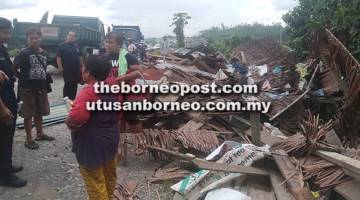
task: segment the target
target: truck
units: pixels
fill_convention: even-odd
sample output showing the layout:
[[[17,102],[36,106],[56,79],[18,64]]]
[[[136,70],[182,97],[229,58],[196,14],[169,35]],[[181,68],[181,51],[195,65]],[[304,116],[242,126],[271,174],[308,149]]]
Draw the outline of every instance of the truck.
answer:
[[[26,46],[26,33],[28,29],[34,27],[40,29],[42,34],[42,43],[41,47],[48,52],[48,63],[56,67],[57,67],[56,60],[56,52],[58,45],[64,41],[68,32],[73,30],[77,35],[77,42],[80,46],[80,50],[83,56],[88,55],[92,53],[93,49],[97,49],[101,48],[101,45],[104,38],[104,26],[102,22],[96,17],[69,16],[55,15],[53,19],[51,24],[44,23],[19,22],[14,18],[13,23],[14,28],[12,38],[13,38],[9,44],[10,47],[15,47],[20,49]]]
[[[112,25],[112,31],[121,33],[123,37],[123,45],[127,46],[128,45],[130,40],[133,41],[134,44],[137,44],[144,40],[144,35],[141,33],[140,28],[139,26],[131,26],[125,25],[127,26],[120,25],[122,26]]]

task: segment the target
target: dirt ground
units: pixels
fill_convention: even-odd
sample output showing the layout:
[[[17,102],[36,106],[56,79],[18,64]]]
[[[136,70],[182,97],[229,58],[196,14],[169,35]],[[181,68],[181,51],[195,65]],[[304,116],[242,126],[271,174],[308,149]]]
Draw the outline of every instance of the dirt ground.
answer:
[[[80,176],[77,163],[74,155],[71,151],[71,141],[69,132],[64,124],[60,124],[44,128],[44,132],[57,138],[52,142],[43,142],[39,143],[39,150],[29,150],[24,147],[25,135],[24,130],[18,129],[15,134],[14,145],[14,155],[13,157],[14,163],[24,165],[24,170],[18,175],[28,180],[28,184],[25,188],[16,189],[4,187],[0,187],[0,200],[80,200],[87,199],[87,195],[84,186],[83,182]],[[162,199],[168,199],[172,197],[172,193],[167,185],[166,189],[160,185],[150,185],[151,194],[149,198],[149,189],[146,178],[152,175],[155,169],[164,164],[152,160],[146,155],[139,157],[135,156],[130,147],[128,155],[128,163],[126,167],[122,166],[117,168],[118,174],[118,181],[121,182],[129,180],[136,180],[139,184],[137,190],[140,199],[158,199],[156,195],[156,190],[158,190]],[[62,102],[62,92],[63,82],[62,78],[52,66],[48,70],[54,79],[53,92],[49,94],[51,104],[56,104]],[[33,128],[33,134],[35,137],[35,131]]]

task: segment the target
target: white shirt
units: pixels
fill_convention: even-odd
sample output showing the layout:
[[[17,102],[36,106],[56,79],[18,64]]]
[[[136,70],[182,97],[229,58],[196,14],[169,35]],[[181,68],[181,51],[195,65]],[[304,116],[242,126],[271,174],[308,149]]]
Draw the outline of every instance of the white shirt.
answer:
[[[134,52],[136,50],[136,46],[134,44],[130,44],[128,47],[128,51],[130,52]]]

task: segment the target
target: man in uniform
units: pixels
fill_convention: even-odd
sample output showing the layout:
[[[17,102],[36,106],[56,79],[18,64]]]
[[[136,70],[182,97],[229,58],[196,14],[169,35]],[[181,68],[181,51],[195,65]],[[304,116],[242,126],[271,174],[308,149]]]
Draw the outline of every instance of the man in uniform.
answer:
[[[12,26],[10,21],[4,18],[0,18],[0,131],[1,129],[0,138],[0,185],[4,186],[13,187],[22,187],[26,185],[27,181],[13,174],[20,171],[23,169],[21,166],[16,166],[12,165],[12,151],[13,139],[15,131],[16,118],[17,114],[17,100],[14,91],[14,85],[15,79],[14,74],[12,70],[12,62],[5,46],[6,41],[10,38]]]

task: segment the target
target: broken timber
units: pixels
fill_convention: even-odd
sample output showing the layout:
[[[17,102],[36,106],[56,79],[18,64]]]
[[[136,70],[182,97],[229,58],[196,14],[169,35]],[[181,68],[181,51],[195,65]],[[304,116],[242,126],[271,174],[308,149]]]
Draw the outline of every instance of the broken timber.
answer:
[[[243,166],[225,164],[206,161],[195,157],[195,156],[187,154],[183,154],[178,152],[152,146],[146,146],[150,149],[160,151],[180,158],[191,161],[193,164],[202,169],[204,169],[216,171],[231,172],[236,173],[241,173],[249,175],[256,175],[267,176],[268,172],[265,170],[260,168]]]
[[[322,158],[340,167],[342,167],[347,175],[358,180],[360,180],[360,161],[351,158],[335,152],[324,151],[322,150],[318,150],[314,152],[313,153],[313,154]],[[263,134],[262,135],[262,142],[271,145],[282,140],[281,138],[274,136]]]
[[[258,146],[262,145],[261,144],[260,137],[260,123],[261,125],[260,117],[260,113],[258,112],[252,112],[250,113],[251,129],[251,137],[252,143]]]
[[[351,158],[334,152],[330,152],[318,150],[314,154],[338,166],[342,167],[345,173],[346,174],[351,177],[356,178],[354,179],[360,180],[360,161]]]
[[[342,184],[335,187],[334,190],[343,197],[348,200],[358,200],[360,196],[360,192],[359,187],[360,181],[353,181],[351,182]]]
[[[235,165],[234,165],[219,163],[205,161],[197,158],[192,161],[196,166],[197,166],[202,169],[204,169],[216,171],[230,172],[235,173],[241,173],[249,175],[260,175],[267,176],[268,174],[269,173],[265,170],[260,168],[250,167]]]
[[[272,161],[271,163],[267,164],[268,171],[271,183],[272,186],[277,200],[294,200],[293,196],[289,193],[285,186],[285,184],[281,184],[285,181],[278,170],[277,170],[275,165]]]
[[[311,192],[306,186],[304,188],[304,184],[301,178],[300,171],[298,171],[297,167],[292,163],[287,153],[283,150],[272,150],[272,155],[281,173],[285,179],[289,190],[292,194],[295,200],[310,200],[314,199]]]
[[[271,169],[269,170],[269,174],[272,186],[277,200],[292,200],[294,199],[292,196],[286,189],[282,183],[283,182],[282,177],[278,171]]]
[[[273,120],[283,113],[296,103],[300,100],[309,92],[311,88],[310,88],[312,83],[319,68],[319,65],[317,65],[308,84],[306,90],[291,103],[284,108],[279,112],[273,116],[268,120],[272,121]],[[316,65],[316,62],[313,62],[311,65],[315,63]]]

